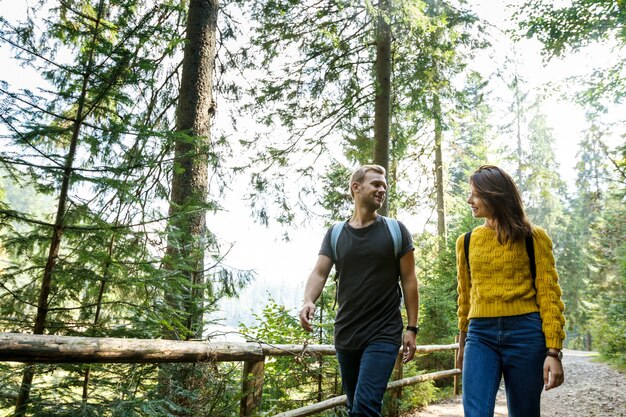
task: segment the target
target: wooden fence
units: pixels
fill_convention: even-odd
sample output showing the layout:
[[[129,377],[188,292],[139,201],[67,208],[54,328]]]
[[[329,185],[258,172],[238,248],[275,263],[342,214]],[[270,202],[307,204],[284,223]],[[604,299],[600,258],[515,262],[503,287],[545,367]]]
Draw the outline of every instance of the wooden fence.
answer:
[[[99,338],[22,334],[18,333],[0,333],[0,361],[33,363],[189,363],[213,361],[218,362],[240,361],[244,363],[242,381],[242,395],[240,413],[242,417],[251,416],[260,402],[263,388],[265,357],[304,355],[322,356],[335,354],[334,345],[293,345],[289,344],[273,345],[261,343],[157,340],[112,338]],[[395,380],[389,383],[387,390],[394,390],[394,397],[400,397],[402,387],[429,380],[451,377],[455,378],[455,394],[458,393],[457,377],[461,371],[457,369],[445,370],[402,379],[401,353],[396,364]],[[342,395],[304,407],[278,414],[274,417],[292,417],[309,416],[345,404],[346,396]],[[458,349],[458,343],[447,345],[426,345],[417,347],[416,354],[421,354]]]

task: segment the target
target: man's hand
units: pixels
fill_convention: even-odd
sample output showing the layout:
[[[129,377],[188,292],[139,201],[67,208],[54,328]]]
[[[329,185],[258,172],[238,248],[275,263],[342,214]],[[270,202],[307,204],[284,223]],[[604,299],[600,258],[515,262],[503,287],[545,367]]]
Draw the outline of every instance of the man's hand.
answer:
[[[559,386],[564,382],[564,372],[562,364],[560,360],[556,358],[550,356],[546,356],[544,363],[543,369],[544,387],[546,391]]]
[[[325,255],[318,255],[318,260],[306,283],[303,301],[303,306],[299,315],[300,322],[303,329],[309,332],[312,332],[312,322],[316,308],[314,304],[322,292],[324,286],[333,265],[333,262],[331,258]]]
[[[402,362],[407,363],[412,360],[415,354],[416,348],[416,334],[412,331],[408,330],[404,332],[403,343],[403,357]]]
[[[311,321],[313,319],[316,308],[314,304],[310,302],[305,302],[302,308],[299,316],[301,325],[303,329],[309,332],[313,330]]]

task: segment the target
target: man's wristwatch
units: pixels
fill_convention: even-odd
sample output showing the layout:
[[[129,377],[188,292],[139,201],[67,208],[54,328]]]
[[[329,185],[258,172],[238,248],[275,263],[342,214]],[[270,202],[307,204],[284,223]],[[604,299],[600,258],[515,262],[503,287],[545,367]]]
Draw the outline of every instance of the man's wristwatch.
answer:
[[[560,361],[562,360],[563,354],[561,350],[557,351],[559,352],[555,352],[548,350],[547,349],[546,355],[552,357],[556,358]]]
[[[409,331],[415,332],[416,336],[419,331],[419,327],[418,325],[416,326],[406,326],[406,330]]]

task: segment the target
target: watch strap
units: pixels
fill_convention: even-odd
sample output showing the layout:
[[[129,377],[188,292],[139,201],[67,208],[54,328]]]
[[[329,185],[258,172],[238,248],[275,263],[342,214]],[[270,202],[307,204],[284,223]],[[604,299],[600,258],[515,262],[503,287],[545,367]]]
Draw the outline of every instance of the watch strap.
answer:
[[[419,331],[419,326],[406,326],[406,330],[414,332],[416,335]]]
[[[548,356],[553,357],[559,359],[557,360],[562,360],[563,353],[559,350],[558,352],[555,352],[548,350],[546,352],[547,357]]]

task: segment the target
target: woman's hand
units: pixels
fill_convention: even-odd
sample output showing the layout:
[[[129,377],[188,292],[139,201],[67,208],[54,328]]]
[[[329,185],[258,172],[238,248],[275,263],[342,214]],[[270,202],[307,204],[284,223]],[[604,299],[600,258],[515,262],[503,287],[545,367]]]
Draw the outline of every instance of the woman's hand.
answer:
[[[564,382],[564,372],[562,362],[557,358],[549,356],[546,356],[543,367],[544,387],[546,391],[559,386]]]

